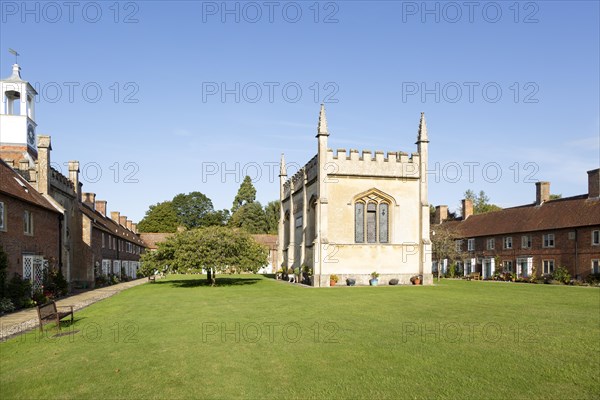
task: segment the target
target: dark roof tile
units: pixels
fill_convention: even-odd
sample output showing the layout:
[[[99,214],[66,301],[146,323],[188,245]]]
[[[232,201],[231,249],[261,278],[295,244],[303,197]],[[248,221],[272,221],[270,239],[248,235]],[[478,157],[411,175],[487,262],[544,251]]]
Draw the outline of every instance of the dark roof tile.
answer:
[[[591,199],[586,195],[571,197],[548,201],[538,206],[534,204],[520,206],[482,214],[473,215],[463,221],[450,221],[443,223],[449,228],[455,230],[458,236],[465,237],[493,236],[493,235],[573,228],[600,225],[600,199]]]
[[[61,212],[48,200],[7,164],[2,160],[0,158],[0,191],[10,196],[56,213],[61,215]]]

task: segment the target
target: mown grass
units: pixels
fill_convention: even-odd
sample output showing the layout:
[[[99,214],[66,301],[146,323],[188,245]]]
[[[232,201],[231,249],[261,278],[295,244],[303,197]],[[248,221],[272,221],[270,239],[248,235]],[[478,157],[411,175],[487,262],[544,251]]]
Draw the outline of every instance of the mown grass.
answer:
[[[598,398],[600,394],[600,289],[591,288],[488,282],[443,281],[432,287],[365,287],[321,289],[302,288],[256,276],[220,277],[218,287],[205,287],[198,276],[172,276],[167,279],[135,287],[76,313],[75,333],[57,338],[41,337],[35,331],[0,344],[0,395],[1,399],[107,398],[370,398]]]

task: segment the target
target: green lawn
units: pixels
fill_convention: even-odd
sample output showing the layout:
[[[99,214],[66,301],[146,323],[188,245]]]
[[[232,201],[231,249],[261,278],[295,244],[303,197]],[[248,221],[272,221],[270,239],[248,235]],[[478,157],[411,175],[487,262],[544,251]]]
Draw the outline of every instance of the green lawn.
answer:
[[[297,287],[257,276],[220,277],[217,288],[202,286],[198,276],[173,276],[166,280],[135,287],[76,313],[75,334],[56,338],[40,337],[35,331],[0,344],[0,399],[94,398],[274,398],[435,398],[600,398],[600,289],[594,288],[488,282],[443,281],[431,287],[366,287],[319,289]]]

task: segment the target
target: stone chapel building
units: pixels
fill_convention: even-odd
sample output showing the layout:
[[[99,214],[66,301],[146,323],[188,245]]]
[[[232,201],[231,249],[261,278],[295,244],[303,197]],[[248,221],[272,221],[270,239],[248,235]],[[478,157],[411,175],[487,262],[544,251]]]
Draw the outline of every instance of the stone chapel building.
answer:
[[[328,147],[328,132],[325,108],[321,106],[317,132],[318,151],[316,155],[292,177],[288,178],[284,156],[282,154],[280,169],[280,195],[281,207],[278,237],[278,264],[285,269],[307,266],[313,270],[315,287],[329,286],[331,274],[339,276],[339,284],[345,284],[345,278],[354,278],[357,284],[367,284],[372,272],[380,273],[379,284],[386,284],[394,277],[402,284],[409,284],[411,276],[422,275],[424,284],[432,284],[431,240],[429,235],[430,215],[427,190],[428,137],[425,117],[422,112],[417,137],[417,152],[410,155],[403,152],[362,151],[339,149],[335,152]]]

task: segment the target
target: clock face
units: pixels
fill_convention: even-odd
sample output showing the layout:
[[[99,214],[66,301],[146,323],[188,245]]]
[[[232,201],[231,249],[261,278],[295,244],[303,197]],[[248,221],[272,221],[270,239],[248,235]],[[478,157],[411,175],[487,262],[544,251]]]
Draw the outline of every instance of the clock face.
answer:
[[[34,127],[31,125],[29,125],[28,128],[27,136],[28,144],[33,147],[35,144],[35,136]]]

